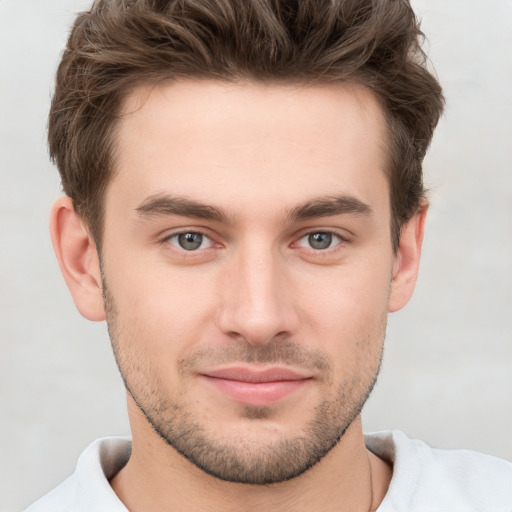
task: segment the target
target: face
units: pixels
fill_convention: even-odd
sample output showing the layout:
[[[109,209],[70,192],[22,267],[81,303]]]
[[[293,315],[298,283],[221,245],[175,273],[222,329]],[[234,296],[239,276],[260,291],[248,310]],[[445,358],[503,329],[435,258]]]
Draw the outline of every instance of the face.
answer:
[[[136,91],[127,101],[116,137],[117,170],[107,190],[102,262],[105,306],[114,352],[130,395],[147,421],[163,439],[204,471],[224,480],[258,484],[282,481],[304,472],[331,450],[360,411],[374,383],[380,363],[395,256],[391,246],[389,190],[385,172],[385,124],[378,104],[368,91],[350,86],[301,87],[288,85],[226,84],[204,82],[184,82]]]

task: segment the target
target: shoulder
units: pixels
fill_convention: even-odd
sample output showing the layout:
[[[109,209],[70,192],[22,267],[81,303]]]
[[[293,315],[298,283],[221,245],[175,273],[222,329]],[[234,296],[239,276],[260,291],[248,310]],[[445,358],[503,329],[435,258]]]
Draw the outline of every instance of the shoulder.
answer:
[[[126,512],[127,510],[115,494],[108,481],[126,464],[131,452],[131,440],[127,437],[110,437],[97,440],[87,447],[79,458],[74,473],[59,485],[27,508],[24,512],[82,512],[94,510],[108,510],[114,512]]]
[[[417,511],[454,510],[462,512],[484,511],[493,512],[510,512],[512,508],[512,463],[499,458],[467,450],[443,450],[432,448],[422,441],[410,439],[400,431],[387,431],[366,436],[367,447],[377,455],[393,463],[393,476],[386,497],[378,512],[407,510],[409,512]]]

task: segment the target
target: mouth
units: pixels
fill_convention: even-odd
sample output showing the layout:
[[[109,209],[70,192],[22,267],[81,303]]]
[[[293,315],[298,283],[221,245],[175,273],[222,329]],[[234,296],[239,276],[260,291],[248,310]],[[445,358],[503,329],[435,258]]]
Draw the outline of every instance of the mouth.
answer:
[[[207,371],[199,375],[206,383],[225,396],[242,404],[252,406],[269,406],[296,392],[304,386],[312,381],[312,375],[303,375],[290,369],[282,367],[273,367],[262,370],[253,368],[231,367]]]

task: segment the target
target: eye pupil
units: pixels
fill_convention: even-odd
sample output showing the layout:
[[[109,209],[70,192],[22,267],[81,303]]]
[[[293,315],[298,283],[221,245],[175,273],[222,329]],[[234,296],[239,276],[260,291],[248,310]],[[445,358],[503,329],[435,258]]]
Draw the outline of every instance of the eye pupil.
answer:
[[[186,250],[194,250],[200,247],[202,243],[203,239],[203,235],[199,233],[183,233],[178,236],[178,242],[181,247]]]
[[[308,241],[311,247],[319,250],[329,248],[332,242],[332,236],[330,233],[321,232],[317,233],[313,233],[308,236]]]

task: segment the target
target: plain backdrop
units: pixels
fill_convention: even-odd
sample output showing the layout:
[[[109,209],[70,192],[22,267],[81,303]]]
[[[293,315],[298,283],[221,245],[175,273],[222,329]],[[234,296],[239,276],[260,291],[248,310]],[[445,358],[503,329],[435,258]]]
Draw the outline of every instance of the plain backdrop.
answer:
[[[425,164],[431,203],[421,271],[415,296],[406,309],[390,317],[384,365],[378,385],[363,414],[366,431],[398,428],[437,447],[454,448],[464,447],[512,459],[512,413],[510,403],[512,384],[512,8],[511,0],[415,0],[414,4],[428,38],[426,46],[446,93],[447,107]],[[45,140],[46,120],[54,73],[74,13],[90,5],[88,0],[0,0],[0,160],[1,170],[0,279],[1,351],[0,374],[1,411],[0,438],[0,511],[20,510],[72,472],[78,455],[96,437],[129,433],[123,387],[112,357],[105,326],[84,321],[76,311],[55,262],[47,228],[50,204],[61,193],[57,172],[48,161]]]

